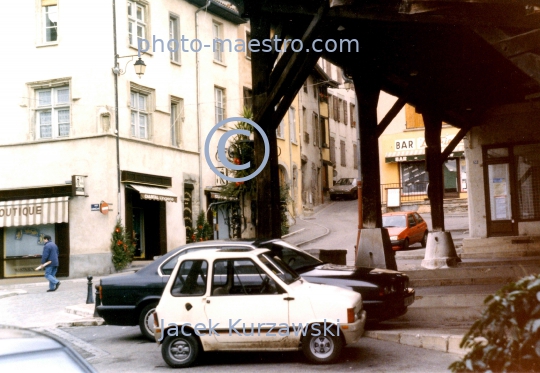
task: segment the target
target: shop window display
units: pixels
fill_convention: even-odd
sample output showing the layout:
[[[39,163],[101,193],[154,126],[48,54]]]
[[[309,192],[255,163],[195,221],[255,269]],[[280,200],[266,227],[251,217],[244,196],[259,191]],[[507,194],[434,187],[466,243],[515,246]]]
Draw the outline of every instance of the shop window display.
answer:
[[[42,276],[43,272],[37,272],[33,269],[40,265],[43,248],[45,243],[43,239],[44,235],[50,235],[55,242],[55,224],[48,224],[46,225],[21,226],[13,227],[6,227],[3,229],[4,233],[4,256],[4,277],[35,276]]]

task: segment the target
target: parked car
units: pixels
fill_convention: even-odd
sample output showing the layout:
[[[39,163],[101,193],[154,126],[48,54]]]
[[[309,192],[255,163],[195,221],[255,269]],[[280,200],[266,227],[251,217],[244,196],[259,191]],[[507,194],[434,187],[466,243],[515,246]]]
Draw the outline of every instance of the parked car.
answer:
[[[329,190],[331,200],[335,200],[339,197],[347,197],[353,199],[358,198],[358,193],[357,180],[354,178],[340,178]]]
[[[382,219],[382,223],[383,227],[388,229],[389,234],[393,250],[407,250],[410,245],[420,242],[422,248],[426,247],[427,242],[428,230],[427,224],[421,216],[417,212],[411,211],[405,211],[401,212],[392,212],[383,214]]]
[[[366,313],[362,308],[361,294],[333,286],[313,284],[304,280],[268,249],[244,248],[224,248],[211,250],[201,250],[180,257],[167,284],[154,314],[155,340],[160,344],[163,358],[168,365],[175,368],[188,367],[194,364],[199,354],[204,351],[287,351],[302,350],[305,356],[314,363],[330,363],[338,358],[344,345],[358,342],[364,331]]]
[[[150,340],[154,340],[154,329],[152,315],[161,297],[164,288],[179,258],[188,253],[200,250],[222,248],[269,248],[273,256],[277,256],[302,276],[305,280],[313,283],[333,285],[361,293],[363,300],[363,306],[367,313],[368,322],[378,322],[397,317],[406,313],[408,306],[414,302],[414,289],[409,288],[409,279],[406,274],[391,270],[326,264],[298,248],[282,240],[223,240],[199,242],[182,246],[168,253],[136,272],[117,274],[102,278],[98,287],[99,293],[96,297],[96,306],[98,314],[110,325],[139,325],[142,334]]]
[[[97,373],[97,371],[83,358],[75,351],[60,340],[34,330],[25,329],[12,326],[0,325],[0,371],[5,372],[68,372]]]

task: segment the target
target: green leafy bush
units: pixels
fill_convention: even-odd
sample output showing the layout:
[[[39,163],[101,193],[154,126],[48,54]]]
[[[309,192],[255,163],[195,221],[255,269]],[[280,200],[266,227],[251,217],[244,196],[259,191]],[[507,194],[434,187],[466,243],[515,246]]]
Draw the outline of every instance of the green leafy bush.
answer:
[[[136,244],[130,239],[128,234],[126,234],[125,230],[120,220],[118,220],[113,231],[111,239],[111,244],[110,248],[112,253],[112,261],[114,266],[117,271],[125,268],[132,262],[134,254],[136,248]]]
[[[449,368],[454,372],[540,372],[540,275],[531,275],[517,281],[504,286],[493,295],[488,296],[484,302],[487,306],[480,319],[476,321],[461,342],[460,347],[472,349],[461,360],[453,363]]]
[[[213,239],[213,231],[211,225],[206,221],[205,213],[201,211],[197,218],[195,230],[191,238],[191,242],[198,242],[205,241]]]

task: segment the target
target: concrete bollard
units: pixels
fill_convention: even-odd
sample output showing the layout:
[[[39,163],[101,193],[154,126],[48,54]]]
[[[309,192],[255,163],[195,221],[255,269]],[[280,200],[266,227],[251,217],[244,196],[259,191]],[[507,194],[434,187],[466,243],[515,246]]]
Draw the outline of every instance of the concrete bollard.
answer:
[[[457,255],[451,234],[450,232],[429,232],[427,242],[425,256],[421,263],[422,267],[429,269],[447,268],[456,266],[461,260]]]
[[[397,266],[395,258],[395,253],[392,249],[388,231],[386,228],[365,228],[361,230],[359,245],[355,265],[361,267],[370,267],[383,268],[397,270]]]
[[[93,295],[92,290],[92,281],[93,277],[91,276],[87,276],[88,281],[87,286],[87,297],[86,304],[90,304],[94,303]]]
[[[334,250],[312,249],[307,249],[306,252],[316,257],[320,260],[326,263],[334,264],[339,265],[346,265],[346,258],[347,250]]]

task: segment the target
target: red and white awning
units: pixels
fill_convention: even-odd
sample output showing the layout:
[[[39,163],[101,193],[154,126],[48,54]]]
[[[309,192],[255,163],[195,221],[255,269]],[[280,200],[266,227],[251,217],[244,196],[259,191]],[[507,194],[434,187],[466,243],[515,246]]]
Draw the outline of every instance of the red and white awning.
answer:
[[[61,197],[34,199],[7,201],[0,202],[0,227],[24,226],[45,224],[64,223],[68,222],[68,196]]]

